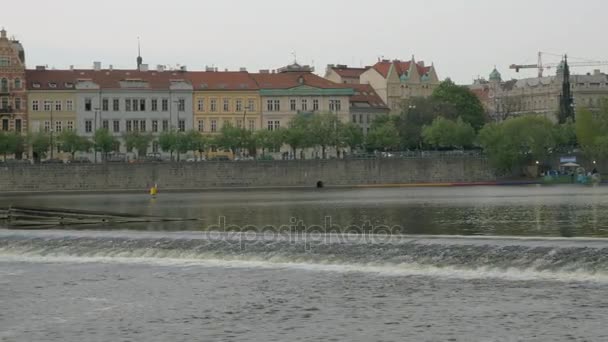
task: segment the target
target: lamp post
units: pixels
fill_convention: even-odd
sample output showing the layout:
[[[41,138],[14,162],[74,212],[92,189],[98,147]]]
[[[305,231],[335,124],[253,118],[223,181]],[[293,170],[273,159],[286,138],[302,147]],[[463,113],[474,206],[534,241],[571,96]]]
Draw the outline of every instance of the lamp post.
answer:
[[[241,148],[241,158],[244,158],[244,147],[246,128],[246,118],[247,110],[250,110],[250,108],[247,104],[247,106],[244,106],[243,118],[242,123],[242,139],[241,143],[244,145]]]
[[[94,108],[94,129],[93,133],[94,135],[97,131],[97,129],[98,113],[100,109],[101,108],[98,107]],[[97,163],[97,146],[94,146],[94,163]]]
[[[50,104],[50,125],[49,129],[50,133],[50,159],[53,159],[54,151],[53,132],[53,108],[54,104],[52,101]]]

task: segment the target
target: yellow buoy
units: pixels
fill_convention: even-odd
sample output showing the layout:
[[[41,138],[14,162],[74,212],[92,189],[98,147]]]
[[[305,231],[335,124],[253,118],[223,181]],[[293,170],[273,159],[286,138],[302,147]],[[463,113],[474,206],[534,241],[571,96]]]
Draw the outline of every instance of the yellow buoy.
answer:
[[[158,188],[156,184],[155,185],[151,187],[149,191],[151,196],[156,196],[158,192]]]

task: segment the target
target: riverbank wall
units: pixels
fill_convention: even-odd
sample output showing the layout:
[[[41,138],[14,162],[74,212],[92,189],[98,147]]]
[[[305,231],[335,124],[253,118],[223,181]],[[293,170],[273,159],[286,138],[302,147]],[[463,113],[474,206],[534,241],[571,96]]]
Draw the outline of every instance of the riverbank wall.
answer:
[[[144,191],[157,183],[160,190],[191,191],[208,189],[251,188],[314,187],[321,181],[324,187],[353,186],[368,186],[392,184],[463,183],[489,182],[496,179],[495,173],[484,158],[470,157],[457,157],[453,158],[422,158],[400,159],[394,158],[330,160],[254,161],[224,162],[162,163],[146,163],[70,164],[12,165],[0,166],[0,192],[6,192],[117,191]]]

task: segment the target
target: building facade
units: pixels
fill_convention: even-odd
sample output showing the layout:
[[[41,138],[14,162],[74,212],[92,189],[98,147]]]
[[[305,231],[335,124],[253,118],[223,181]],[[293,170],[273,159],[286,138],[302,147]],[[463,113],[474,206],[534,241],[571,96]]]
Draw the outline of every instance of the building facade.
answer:
[[[25,55],[24,50],[19,41],[8,38],[6,30],[2,29],[0,32],[0,130],[5,131],[13,131],[22,132],[27,131],[27,99],[25,67]]]
[[[364,135],[368,134],[371,128],[372,124],[378,117],[388,115],[390,110],[369,84],[351,84],[350,86],[354,88],[355,94],[350,99],[350,109],[351,121],[359,126]]]
[[[503,81],[500,72],[494,68],[488,79],[478,79],[469,88],[478,96],[485,108],[489,117],[496,121],[501,121],[514,116],[532,113],[544,116],[557,123],[564,77],[563,67],[559,66],[555,76],[540,77]],[[575,108],[589,108],[593,110],[599,108],[603,100],[608,98],[608,75],[596,69],[593,73],[582,75],[570,75],[570,85]]]

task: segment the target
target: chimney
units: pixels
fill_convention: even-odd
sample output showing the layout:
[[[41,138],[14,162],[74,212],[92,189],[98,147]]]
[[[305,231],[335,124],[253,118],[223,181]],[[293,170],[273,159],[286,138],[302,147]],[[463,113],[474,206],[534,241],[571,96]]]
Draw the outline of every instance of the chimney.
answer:
[[[101,69],[101,62],[97,61],[96,60],[93,64],[93,67],[94,71],[100,71]]]
[[[241,72],[247,72],[247,68],[243,67],[242,67],[238,70]]]
[[[206,66],[205,69],[206,72],[212,72],[214,71],[214,67],[212,67]]]
[[[139,71],[146,72],[150,69],[149,68],[148,64],[140,64],[139,69]]]
[[[7,32],[3,27],[0,31],[0,37],[4,39],[8,38],[7,37]]]
[[[424,61],[418,61],[417,64],[422,67],[425,67],[425,65]]]
[[[187,70],[187,66],[184,65],[180,67],[180,71],[182,72],[186,72]]]
[[[42,71],[46,70],[46,67],[42,65],[38,65],[37,67],[36,65],[36,70],[38,71]]]
[[[74,69],[74,65],[70,65],[69,68],[72,72]]]
[[[601,70],[599,69],[594,69],[593,74],[593,75],[597,76],[601,75]]]
[[[109,70],[112,71],[113,69],[113,65],[109,65]]]
[[[261,74],[268,74],[270,73],[268,69],[260,69],[259,72]]]
[[[156,69],[158,72],[162,72],[166,70],[165,69],[164,65],[162,65],[158,64]]]
[[[224,68],[226,69],[223,71],[228,72],[229,71],[228,68]]]

